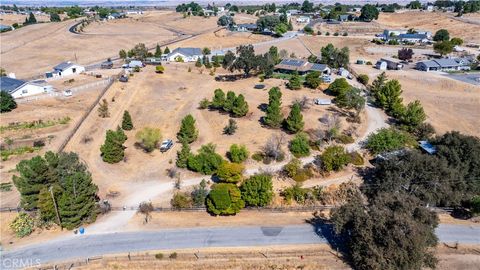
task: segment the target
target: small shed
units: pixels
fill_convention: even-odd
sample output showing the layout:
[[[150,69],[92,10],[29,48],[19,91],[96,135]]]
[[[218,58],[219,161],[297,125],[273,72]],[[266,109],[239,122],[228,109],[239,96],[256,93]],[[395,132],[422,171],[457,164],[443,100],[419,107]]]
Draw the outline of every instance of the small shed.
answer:
[[[131,61],[128,65],[129,68],[134,68],[138,67],[143,68],[144,66],[143,62],[138,60],[135,60]]]

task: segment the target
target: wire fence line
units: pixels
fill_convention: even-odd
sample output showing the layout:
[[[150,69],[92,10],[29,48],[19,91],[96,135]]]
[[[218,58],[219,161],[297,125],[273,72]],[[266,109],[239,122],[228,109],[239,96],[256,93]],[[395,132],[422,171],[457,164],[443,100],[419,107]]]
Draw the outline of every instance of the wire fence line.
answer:
[[[112,86],[114,82],[124,71],[122,71],[115,76],[111,77],[107,80],[108,82],[107,84],[99,94],[96,99],[90,106],[89,108],[82,117],[76,124],[75,126],[58,149],[58,152],[63,152],[63,151],[66,146],[76,133],[80,127],[86,119],[91,113],[102,98],[110,87]]]
[[[328,210],[337,207],[336,205],[309,205],[305,206],[289,206],[267,207],[247,207],[241,210],[243,211],[270,212],[304,212]],[[184,208],[162,207],[154,207],[152,212],[203,212],[207,211],[206,207],[194,207]],[[111,207],[109,211],[138,211],[140,207],[136,206],[131,206],[127,207]],[[441,213],[450,213],[455,209],[446,207],[429,207],[430,210]],[[19,212],[24,211],[21,207],[1,207],[0,212]]]

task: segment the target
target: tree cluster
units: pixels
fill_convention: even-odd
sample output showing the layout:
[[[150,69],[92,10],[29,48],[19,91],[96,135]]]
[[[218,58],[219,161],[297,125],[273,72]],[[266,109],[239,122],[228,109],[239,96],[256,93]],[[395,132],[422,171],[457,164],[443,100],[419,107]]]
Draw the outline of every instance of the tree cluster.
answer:
[[[349,49],[348,47],[344,47],[340,49],[334,47],[330,42],[327,46],[321,48],[321,56],[320,63],[326,64],[331,67],[334,68],[347,67],[349,62]]]
[[[219,88],[214,91],[214,96],[210,105],[214,109],[221,110],[230,114],[235,117],[240,117],[245,116],[248,112],[248,108],[249,110],[248,104],[245,100],[244,96],[241,94],[236,96],[234,91],[228,91],[226,96],[222,89]]]
[[[77,154],[73,153],[62,153],[56,154],[49,151],[43,157],[39,156],[34,157],[29,160],[24,160],[19,163],[16,168],[19,175],[13,175],[13,181],[20,193],[21,197],[21,206],[27,210],[38,210],[41,219],[46,222],[54,222],[65,228],[70,229],[77,227],[83,223],[94,221],[97,213],[96,208],[97,193],[98,188],[92,181],[91,175],[88,171],[86,165],[81,162]]]

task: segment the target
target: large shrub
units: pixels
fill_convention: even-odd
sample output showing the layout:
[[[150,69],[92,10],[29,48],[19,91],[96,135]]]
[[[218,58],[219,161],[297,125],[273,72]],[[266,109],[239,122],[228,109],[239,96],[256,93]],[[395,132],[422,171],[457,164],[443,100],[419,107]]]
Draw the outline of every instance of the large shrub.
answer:
[[[240,163],[241,163],[248,159],[249,153],[245,145],[242,145],[232,144],[228,153],[227,154],[227,155],[231,162]]]
[[[242,196],[242,198],[248,206],[257,206],[262,207],[268,205],[271,201],[273,197],[273,193],[272,176],[265,174],[258,174],[251,177],[244,181],[240,188]]]
[[[325,150],[319,157],[320,168],[327,172],[334,171],[339,171],[350,162],[350,158],[349,154],[345,152],[345,149],[341,146],[328,146]]]
[[[196,172],[200,172],[207,175],[215,173],[222,163],[224,159],[218,154],[215,151],[216,145],[209,143],[211,144],[204,145],[200,148],[197,155],[190,155],[188,158],[187,165],[189,169]]]
[[[365,146],[371,153],[376,154],[402,149],[408,145],[415,144],[415,140],[408,134],[404,132],[397,130],[393,128],[381,128],[377,133],[369,135]]]
[[[21,238],[29,235],[33,232],[34,228],[34,220],[31,216],[24,212],[20,212],[15,218],[10,225],[10,227],[17,237]]]
[[[215,215],[234,215],[239,212],[245,206],[245,202],[241,199],[241,193],[239,189],[235,184],[225,183],[221,183],[217,184],[214,184],[206,200],[207,211]]]
[[[4,91],[0,91],[0,113],[12,111],[13,109],[17,108],[17,104],[12,96],[8,92]]]
[[[310,155],[310,147],[308,137],[305,133],[299,133],[290,141],[289,148],[292,154],[296,157],[302,157]]]
[[[241,164],[237,163],[223,162],[217,170],[216,176],[221,180],[219,181],[230,183],[237,183],[241,181],[242,179],[242,173],[245,167]]]
[[[161,140],[162,136],[159,128],[144,127],[144,128],[136,133],[136,139],[139,140],[138,144],[147,152],[151,152],[156,148],[159,141]]]

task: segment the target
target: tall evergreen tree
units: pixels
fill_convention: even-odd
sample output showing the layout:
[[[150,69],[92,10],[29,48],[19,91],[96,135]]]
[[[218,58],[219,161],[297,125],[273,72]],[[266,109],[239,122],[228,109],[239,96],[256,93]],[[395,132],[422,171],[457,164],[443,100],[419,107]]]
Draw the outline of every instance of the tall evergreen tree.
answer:
[[[10,93],[9,93],[5,91],[0,91],[0,113],[12,111],[13,109],[17,108],[17,104],[15,100]]]
[[[133,129],[133,125],[132,121],[131,116],[128,111],[125,110],[123,115],[122,124],[122,129],[125,130],[131,130]]]
[[[60,22],[61,20],[60,16],[56,13],[51,13],[50,16],[50,21],[53,22]]]
[[[225,102],[225,94],[222,89],[219,88],[214,91],[214,96],[212,100],[211,106],[216,109],[223,109]]]
[[[223,110],[226,112],[232,112],[234,104],[236,97],[235,93],[233,91],[229,91],[228,90],[227,95],[225,102],[223,106]]]
[[[274,87],[270,89],[269,94],[269,102],[268,106],[266,110],[266,115],[264,118],[264,123],[269,126],[273,128],[278,128],[280,127],[283,120],[283,116],[281,113],[281,98],[282,94],[279,88],[278,87]]]
[[[157,43],[156,48],[154,55],[156,58],[160,58],[162,55],[162,51],[159,44],[158,45]]]
[[[56,181],[53,169],[52,168],[45,159],[40,156],[36,156],[29,160],[23,160],[17,164],[16,169],[20,175],[14,175],[12,179],[21,196],[20,205],[26,210],[32,210],[37,208],[38,197],[40,192],[44,187],[52,184]]]
[[[299,77],[298,73],[294,73],[289,80],[287,86],[289,89],[296,90],[300,89],[302,85],[300,75]]]
[[[177,158],[176,163],[177,167],[182,168],[187,168],[188,163],[188,159],[191,154],[190,148],[188,143],[184,141],[182,143],[182,147],[180,151],[177,151]]]
[[[61,196],[58,200],[58,207],[62,226],[68,229],[73,229],[81,224],[85,221],[91,221],[96,217],[95,213],[96,193],[98,189],[96,185],[92,183],[92,179],[90,173],[80,172],[76,172],[63,179],[62,184],[64,190]]]
[[[117,163],[124,159],[124,148],[123,144],[126,140],[126,136],[121,129],[116,131],[111,130],[107,130],[106,134],[106,138],[104,143],[100,149],[102,158],[104,162],[111,163]]]
[[[235,100],[232,111],[233,113],[236,117],[240,117],[245,116],[248,112],[248,108],[249,110],[248,104],[245,100],[244,96],[241,93]]]
[[[376,92],[376,99],[377,103],[389,113],[394,112],[398,105],[402,103],[401,92],[402,94],[401,86],[398,80],[390,80],[379,90],[381,91]]]
[[[195,126],[195,122],[196,122],[193,116],[189,114],[185,117],[182,120],[181,126],[179,131],[177,134],[178,141],[190,143],[194,142],[197,139],[198,135],[198,131]]]
[[[302,130],[304,126],[303,115],[302,116],[300,105],[296,102],[292,107],[292,108],[289,115],[285,120],[285,127],[288,131],[292,133],[296,133]]]
[[[171,52],[169,48],[167,46],[164,51],[164,54],[170,54]]]

